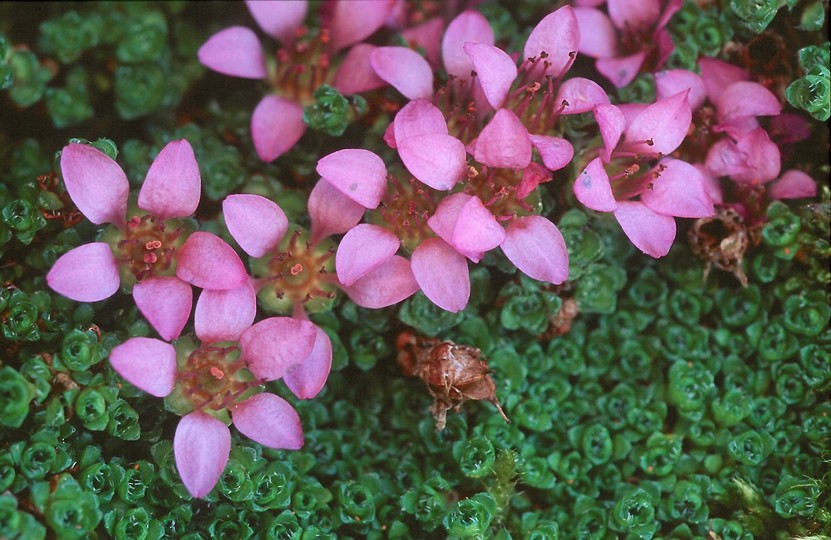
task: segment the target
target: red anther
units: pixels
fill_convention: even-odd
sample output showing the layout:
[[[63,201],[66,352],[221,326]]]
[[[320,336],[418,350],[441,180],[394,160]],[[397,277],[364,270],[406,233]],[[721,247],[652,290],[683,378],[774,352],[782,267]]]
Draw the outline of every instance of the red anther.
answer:
[[[156,254],[154,253],[146,253],[143,258],[144,263],[151,265],[157,262],[158,258]]]
[[[145,247],[147,250],[151,250],[158,249],[162,247],[162,242],[158,240],[154,240],[146,242]]]
[[[303,265],[299,263],[296,263],[291,267],[290,272],[292,276],[296,276],[299,274],[303,271]]]
[[[225,375],[225,373],[220,369],[214,366],[209,369],[212,376],[218,380],[221,380]]]

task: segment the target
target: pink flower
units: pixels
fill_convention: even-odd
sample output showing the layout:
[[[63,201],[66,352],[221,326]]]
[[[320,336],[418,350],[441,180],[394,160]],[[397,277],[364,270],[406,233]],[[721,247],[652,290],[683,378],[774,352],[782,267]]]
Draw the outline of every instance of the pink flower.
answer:
[[[260,391],[264,382],[282,379],[294,393],[303,399],[314,397],[321,389],[328,375],[331,358],[331,343],[325,332],[308,322],[284,317],[268,318],[252,326],[256,309],[255,293],[248,283],[236,289],[225,291],[203,291],[196,306],[195,328],[202,345],[193,344],[188,348],[180,342],[178,347],[185,360],[177,364],[177,349],[165,342],[149,338],[132,338],[111,350],[110,359],[111,366],[130,383],[152,395],[166,398],[168,406],[183,416],[174,435],[174,450],[177,468],[185,486],[193,497],[204,498],[217,482],[227,464],[231,441],[228,413],[238,431],[262,445],[279,449],[299,449],[303,444],[303,435],[298,414],[288,402],[273,394]]]
[[[242,262],[230,246],[209,232],[195,232],[191,221],[183,219],[193,214],[200,200],[201,178],[192,148],[186,139],[167,143],[151,165],[139,194],[138,207],[143,211],[127,219],[129,185],[125,174],[115,161],[91,146],[73,143],[63,149],[60,160],[63,178],[69,195],[83,214],[96,224],[111,223],[102,240],[74,248],[59,258],[47,275],[47,282],[52,289],[76,301],[93,302],[110,297],[122,286],[131,288],[137,307],[164,339],[171,340],[179,336],[190,314],[192,301],[191,284],[208,289],[222,290],[239,287],[247,278]]]

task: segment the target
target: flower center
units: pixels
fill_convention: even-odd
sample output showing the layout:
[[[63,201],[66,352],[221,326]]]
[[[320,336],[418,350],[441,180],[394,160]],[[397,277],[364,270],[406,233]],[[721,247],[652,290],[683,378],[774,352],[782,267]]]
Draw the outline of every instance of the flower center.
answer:
[[[297,39],[290,45],[280,47],[276,54],[276,64],[268,66],[272,74],[269,78],[276,94],[298,102],[304,105],[308,105],[314,102],[313,94],[322,84],[327,83],[331,79],[330,68],[330,60],[328,51],[330,40],[330,35],[328,29],[322,29],[310,32],[306,27],[300,27],[297,31]]]
[[[435,212],[436,206],[429,188],[409,175],[406,183],[398,181],[396,177],[391,175],[390,184],[379,208],[371,213],[371,221],[383,226],[395,233],[407,249],[414,250],[422,240],[435,235],[427,224],[427,220]]]
[[[156,276],[169,276],[175,273],[177,252],[191,231],[184,220],[173,219],[161,221],[152,215],[147,214],[140,216],[134,216],[127,223],[125,229],[110,228],[103,238],[108,241],[120,268],[122,282],[129,285]]]
[[[182,394],[191,404],[194,410],[210,409],[218,411],[229,407],[246,391],[257,383],[245,367],[244,361],[239,357],[240,351],[236,345],[227,347],[212,345],[203,345],[188,356],[185,366],[180,369],[177,382],[181,385]]]

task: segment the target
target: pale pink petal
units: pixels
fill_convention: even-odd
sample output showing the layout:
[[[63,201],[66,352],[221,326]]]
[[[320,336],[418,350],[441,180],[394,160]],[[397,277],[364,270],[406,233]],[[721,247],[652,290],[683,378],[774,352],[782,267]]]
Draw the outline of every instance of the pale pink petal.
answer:
[[[194,323],[196,335],[204,343],[212,343],[224,341],[238,341],[242,333],[253,324],[256,313],[256,296],[251,283],[246,283],[239,288],[221,291],[203,290],[196,304]]]
[[[608,16],[597,9],[586,7],[577,7],[573,9],[580,29],[580,39],[578,51],[582,54],[595,58],[609,58],[618,56],[617,39],[617,32]]]
[[[121,227],[125,222],[129,187],[127,178],[120,166],[102,152],[88,145],[73,143],[66,146],[61,152],[60,163],[62,175],[66,188],[72,200],[84,216],[96,225],[108,222]]]
[[[200,199],[201,187],[201,178],[199,168],[192,147],[186,139],[169,142],[156,157],[147,173],[139,194],[138,203],[139,207],[162,220],[191,216],[196,210]]]
[[[223,422],[201,411],[194,411],[181,418],[176,430],[173,443],[176,466],[183,483],[191,495],[196,498],[203,498],[211,491],[218,481],[227,463],[230,452],[231,442],[230,430]]]
[[[174,387],[177,375],[176,351],[172,345],[157,339],[141,337],[133,337],[113,348],[109,355],[109,361],[115,371],[134,386],[156,397],[164,397],[171,393]]]
[[[785,172],[780,179],[769,185],[767,192],[768,196],[772,199],[787,199],[810,198],[815,197],[817,193],[817,184],[810,176],[801,171],[792,169]]]
[[[447,243],[452,245],[455,230],[462,210],[465,206],[473,197],[465,192],[460,192],[443,198],[434,213],[428,220],[428,226],[440,237]],[[479,251],[463,251],[458,246],[454,246],[458,251],[470,259],[474,262],[479,262],[483,256],[483,252]]]
[[[308,357],[312,351],[316,337],[316,327],[312,322],[286,317],[272,317],[256,323],[242,333],[240,340],[242,355],[247,361],[250,369],[256,378],[268,381],[279,379],[284,376],[290,367]]]
[[[734,181],[753,184],[764,184],[777,178],[781,170],[781,156],[778,146],[771,141],[765,129],[760,127],[747,134],[737,142],[736,147],[740,154],[746,156],[747,169],[735,172],[730,176]]]
[[[656,72],[654,76],[656,88],[656,96],[658,100],[665,99],[685,90],[689,89],[688,100],[692,111],[695,111],[703,104],[707,97],[706,90],[702,78],[697,74],[689,70],[677,69]]]
[[[724,133],[734,140],[739,140],[754,130],[760,127],[759,121],[753,116],[739,116],[727,122],[715,125],[711,128],[714,133]]]
[[[191,286],[175,276],[158,276],[142,280],[133,287],[133,298],[139,310],[164,340],[171,341],[178,338],[190,316],[193,295]]]
[[[488,209],[483,204],[478,196],[472,196],[460,210],[453,232],[451,245],[461,253],[470,252],[486,252],[500,245],[505,237],[505,230]]]
[[[644,103],[624,103],[616,105],[624,116],[626,125],[631,125],[635,118],[643,112],[650,104]]]
[[[723,195],[720,180],[711,174],[709,170],[702,164],[697,163],[693,165],[701,175],[703,180],[703,187],[709,198],[715,205],[721,205],[723,202]]]
[[[565,139],[559,137],[555,137],[540,135],[530,135],[529,139],[540,155],[546,167],[551,171],[556,171],[562,169],[570,163],[574,154],[573,146]]]
[[[577,178],[574,185],[574,191],[575,195],[580,202],[589,208],[597,211],[606,212],[614,211],[617,207],[617,203],[615,199],[611,188],[610,181],[600,158],[594,158],[587,166]]]
[[[496,47],[487,44],[467,42],[463,48],[472,61],[480,83],[489,104],[495,109],[501,107],[513,82],[517,75],[517,69],[513,59],[507,53]]]
[[[482,130],[477,141],[474,155],[477,161],[490,167],[501,168],[525,168],[531,161],[532,145],[525,127],[515,113],[507,109],[500,109]]]
[[[287,152],[296,144],[306,131],[306,125],[303,119],[303,107],[297,102],[271,95],[265,97],[259,102],[252,115],[250,128],[253,142],[258,155],[263,162],[271,162]]]
[[[458,181],[464,177],[467,170],[465,149],[463,143],[451,135],[434,134],[416,136],[397,141],[399,155],[406,168],[420,181],[435,189],[445,191],[454,187]]]
[[[399,142],[411,137],[423,135],[448,134],[447,124],[443,115],[439,109],[429,101],[424,99],[418,99],[410,102],[396,114],[392,127],[395,142]]]
[[[453,19],[448,26],[443,38],[441,46],[443,64],[447,73],[460,79],[469,79],[474,68],[470,57],[464,52],[463,47],[466,42],[481,43],[488,45],[494,45],[494,33],[486,18],[481,13],[471,10],[466,10]]]
[[[574,59],[570,55],[578,50],[581,39],[580,28],[572,7],[567,5],[551,13],[541,20],[532,31],[527,40],[524,49],[523,59],[537,58],[537,70],[547,76],[558,77],[570,66]],[[548,54],[544,61],[547,67],[543,68],[543,61],[539,56],[544,52]]]
[[[633,33],[650,29],[657,23],[661,13],[661,5],[659,0],[608,0],[607,5],[610,17],[616,27],[619,29],[629,33]]]
[[[246,4],[253,17],[262,30],[276,39],[284,43],[290,43],[294,41],[295,31],[304,23],[309,3],[305,0],[286,1],[282,0],[246,0]]]
[[[359,149],[345,149],[330,154],[320,159],[315,170],[328,182],[348,197],[365,208],[372,209],[377,207],[386,191],[387,170],[382,159],[369,150]]]
[[[94,302],[108,298],[117,292],[120,285],[120,281],[118,264],[110,248],[109,243],[97,242],[82,245],[74,248],[61,256],[52,267],[46,277],[48,285],[55,291],[75,301],[88,302]]]
[[[200,48],[197,54],[200,63],[213,70],[226,75],[255,79],[263,79],[267,77],[267,69],[264,55],[257,35],[250,28],[235,26],[223,30],[211,36]]]
[[[683,91],[668,98],[660,100],[650,105],[627,126],[625,133],[625,141],[629,151],[640,152],[646,155],[654,155],[658,153],[668,155],[678,147],[686,136],[692,117],[687,95],[689,91]]]
[[[721,94],[724,90],[736,82],[749,80],[750,74],[742,68],[721,60],[707,57],[700,57],[698,62],[700,67],[701,75],[710,102],[714,104],[718,102]]]
[[[293,407],[282,398],[268,392],[264,392],[253,396],[238,404],[232,410],[233,423],[237,430],[250,439],[260,444],[271,448],[280,449],[298,450],[303,446],[304,440],[302,428],[299,416]]]
[[[409,99],[413,100],[421,98],[430,99],[433,93],[433,78],[432,69],[427,61],[414,50],[404,47],[379,47],[370,53],[370,62],[377,75],[388,83]]]
[[[237,288],[247,282],[248,276],[244,266],[236,252],[223,240],[212,233],[197,231],[190,235],[179,252],[176,274],[180,279],[200,288],[216,290],[225,290]]]
[[[534,191],[540,183],[551,181],[553,178],[551,171],[539,163],[532,162],[523,171],[523,176],[517,189],[516,196],[519,199],[524,199]]]
[[[758,83],[747,81],[740,81],[729,86],[721,93],[717,102],[718,117],[721,122],[729,122],[736,118],[747,116],[775,116],[781,112],[781,105],[775,95],[769,90]]]
[[[385,86],[387,83],[377,75],[370,62],[370,55],[378,47],[365,43],[360,43],[351,48],[338,68],[331,85],[341,93],[347,95],[365,92]]]
[[[253,194],[235,194],[227,196],[222,205],[224,219],[229,232],[247,254],[255,258],[261,257],[278,245],[288,229],[288,220],[281,208],[274,202],[264,197]]]
[[[645,58],[645,53],[641,51],[624,57],[608,58],[598,58],[595,63],[596,69],[618,88],[626,86],[634,80],[638,75]]]
[[[468,302],[470,294],[470,285],[469,272],[466,259],[452,247],[440,238],[429,238],[421,243],[411,255],[412,272],[421,289],[428,298],[439,307],[449,312],[458,312],[465,308]]]
[[[335,261],[338,278],[341,284],[348,287],[367,273],[394,255],[400,246],[400,241],[396,235],[387,229],[373,224],[359,224],[348,231],[341,241],[338,248]]]
[[[426,58],[434,70],[439,67],[441,38],[444,33],[444,22],[441,17],[434,17],[423,23],[416,26],[409,27],[402,30],[401,35],[412,48],[417,48],[421,49],[425,52]]]
[[[674,217],[656,213],[640,202],[632,201],[620,201],[614,213],[615,217],[632,243],[643,252],[655,258],[664,257],[669,251],[676,236],[676,226]]]
[[[625,128],[626,122],[624,115],[619,108],[611,104],[605,104],[594,107],[593,114],[598,125],[604,145],[601,155],[602,160],[605,162],[610,162],[612,152],[617,145],[622,134]]]
[[[290,367],[283,379],[285,383],[298,399],[312,399],[321,391],[327,380],[331,370],[332,360],[332,346],[331,341],[325,331],[318,327],[316,338],[312,351],[305,360]]]
[[[608,96],[604,90],[595,82],[585,78],[577,77],[573,77],[563,82],[559,87],[556,99],[554,101],[556,107],[560,107],[564,101],[567,103],[564,107],[562,114],[566,115],[583,113],[591,110],[598,105],[611,103]]]
[[[652,210],[662,214],[687,218],[699,218],[712,216],[715,212],[713,204],[706,192],[704,185],[704,179],[695,167],[681,160],[666,158],[651,172],[660,175],[651,182],[652,187],[641,194],[641,201]]]
[[[410,262],[401,256],[395,255],[363,276],[351,286],[343,289],[352,301],[365,308],[377,309],[393,305],[407,298],[418,291],[419,287],[412,272]]]
[[[332,234],[338,234],[346,232],[360,221],[366,209],[362,206],[348,197],[324,179],[320,179],[315,186],[309,196],[308,209],[312,224],[310,243],[314,245],[324,238]]]
[[[334,3],[334,13],[329,27],[331,31],[331,46],[336,51],[363,40],[371,35],[383,25],[395,5],[395,0],[340,0]]]
[[[568,255],[564,238],[557,227],[547,219],[537,214],[513,219],[508,225],[505,240],[500,247],[508,258],[517,268],[530,277],[538,280],[555,284],[560,284],[568,279],[569,267]]]
[[[731,140],[725,138],[718,141],[711,145],[708,151],[706,162],[706,168],[713,174],[717,176],[731,176],[735,174],[739,174],[748,170],[748,166],[747,156],[737,148],[736,144]]]

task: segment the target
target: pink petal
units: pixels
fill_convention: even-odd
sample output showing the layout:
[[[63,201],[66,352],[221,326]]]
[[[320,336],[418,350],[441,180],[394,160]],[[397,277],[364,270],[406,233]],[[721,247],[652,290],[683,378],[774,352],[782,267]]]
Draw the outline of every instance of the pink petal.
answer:
[[[467,170],[465,149],[463,143],[451,135],[432,134],[411,137],[398,141],[399,156],[406,167],[418,180],[437,190],[445,191],[453,188],[465,175]]]
[[[424,50],[427,59],[433,69],[439,68],[441,38],[444,33],[444,22],[441,17],[435,17],[419,25],[403,29],[401,34],[405,41],[414,49],[419,48]]]
[[[727,62],[707,57],[701,57],[699,60],[699,65],[703,82],[708,96],[711,103],[717,103],[722,92],[734,83],[740,81],[748,81],[751,75],[743,69]]]
[[[704,83],[701,77],[692,71],[679,69],[656,72],[654,76],[656,88],[656,95],[658,100],[665,99],[685,90],[689,89],[688,99],[691,110],[695,111],[703,104],[707,97]]]
[[[61,171],[66,188],[72,200],[84,216],[96,225],[108,222],[120,226],[125,222],[129,190],[129,183],[123,171],[117,163],[100,151],[88,145],[72,143],[62,149],[60,160]]]
[[[234,26],[223,30],[210,37],[200,48],[198,52],[198,58],[200,63],[213,70],[226,75],[255,79],[263,79],[267,77],[267,71],[265,59],[259,40],[256,35],[251,29],[239,26]]]
[[[453,230],[451,245],[460,252],[486,252],[500,245],[505,238],[505,230],[489,210],[485,207],[477,196],[472,196],[461,208]]]
[[[353,94],[365,92],[386,86],[386,82],[377,75],[370,62],[370,55],[378,47],[365,43],[359,43],[350,49],[337,71],[332,82],[333,87],[343,94]]]
[[[578,51],[582,54],[595,58],[609,58],[618,56],[617,41],[617,32],[608,16],[597,9],[585,7],[577,7],[573,9],[580,29],[580,39]]]
[[[288,229],[288,220],[281,208],[274,202],[261,196],[253,194],[236,194],[227,196],[222,205],[224,219],[229,232],[247,254],[255,258],[261,257],[278,245]]]
[[[463,48],[472,61],[480,83],[489,104],[495,109],[501,107],[513,82],[517,75],[517,69],[513,59],[506,53],[498,48],[487,44],[467,42]]]
[[[504,253],[515,266],[528,276],[538,280],[555,284],[560,284],[568,279],[569,267],[568,255],[564,239],[558,228],[546,218],[538,215],[531,215],[513,219],[508,226],[505,240],[501,246]]]
[[[600,158],[594,158],[587,166],[577,178],[574,185],[574,192],[577,199],[588,208],[598,211],[605,212],[613,211],[618,207],[612,191],[609,178],[607,174]]]
[[[567,166],[571,161],[574,154],[574,150],[571,144],[565,139],[559,137],[555,137],[540,135],[530,135],[529,139],[540,155],[546,167],[551,171],[557,171]]]
[[[567,80],[562,83],[558,90],[557,96],[554,102],[556,107],[560,107],[563,101],[567,102],[562,113],[563,115],[577,114],[589,111],[598,105],[610,103],[608,96],[604,90],[595,82],[581,77],[575,77]]]
[[[254,145],[260,159],[265,162],[271,162],[287,152],[297,143],[306,131],[306,125],[303,121],[303,107],[297,102],[271,95],[263,98],[256,107],[252,115],[250,129]]]
[[[329,27],[331,31],[331,47],[336,51],[363,40],[371,35],[383,25],[395,5],[395,0],[340,0],[334,4],[334,13]]]
[[[394,255],[400,246],[400,240],[390,231],[377,225],[369,224],[359,224],[346,233],[339,245],[336,255],[336,266],[338,278],[341,284],[348,287],[367,273]]]
[[[716,205],[721,205],[723,202],[723,197],[720,180],[712,175],[708,169],[703,164],[697,163],[693,165],[700,174],[703,180],[703,186],[706,193],[710,200]]]
[[[475,151],[475,157],[477,161],[490,167],[501,168],[524,168],[530,163],[532,148],[528,133],[526,129],[515,113],[507,109],[500,109],[482,130],[478,138]]]
[[[651,104],[643,103],[624,103],[616,105],[624,116],[626,125],[630,125],[638,115],[639,115]]]
[[[246,0],[246,4],[253,17],[262,30],[276,39],[284,43],[293,43],[295,36],[295,31],[304,23],[308,7],[308,2],[304,0],[287,1],[279,0]]]
[[[411,255],[412,272],[425,295],[435,304],[446,311],[457,312],[465,308],[470,297],[470,286],[469,273],[466,258],[440,238],[429,238],[421,243]]]
[[[196,304],[194,325],[197,337],[204,343],[214,343],[224,341],[239,341],[241,334],[253,324],[256,313],[256,296],[253,288],[250,283],[246,283],[239,288],[221,291],[203,290]]]
[[[658,213],[672,216],[688,218],[700,218],[713,216],[715,212],[713,204],[706,192],[703,177],[695,167],[681,160],[666,158],[649,174],[656,173],[660,175],[651,182],[653,189],[648,189],[641,194],[641,201],[651,209]]]
[[[596,106],[592,112],[598,125],[602,139],[604,143],[604,148],[601,153],[601,157],[604,162],[609,162],[613,151],[617,145],[626,125],[626,120],[620,109],[614,105],[608,104]]]
[[[442,60],[447,73],[460,79],[469,79],[474,68],[472,61],[462,48],[466,42],[481,43],[488,45],[494,45],[494,33],[487,20],[481,13],[467,9],[453,19],[448,26],[441,44]]]
[[[395,141],[399,142],[411,137],[423,135],[448,134],[447,124],[441,111],[428,100],[419,99],[410,102],[396,114],[392,127]]]
[[[343,289],[353,302],[365,308],[377,309],[393,305],[407,298],[418,291],[419,287],[411,270],[410,262],[401,256],[395,255],[363,276],[351,286]]]
[[[753,184],[762,184],[772,181],[779,176],[781,168],[781,156],[778,146],[771,141],[765,129],[760,127],[743,136],[737,143],[736,147],[740,154],[746,156],[747,166],[745,170],[735,172],[730,176],[734,181]]]
[[[516,196],[519,199],[524,199],[537,188],[539,184],[552,180],[552,176],[551,172],[541,164],[532,161],[523,171],[523,176],[517,189]],[[474,262],[478,262],[476,259]]]
[[[292,406],[282,398],[268,392],[264,392],[253,396],[238,404],[232,411],[233,425],[244,435],[258,443],[271,448],[297,450],[303,446],[304,440],[302,428],[299,416]]]
[[[528,59],[534,57],[538,58],[538,70],[542,73],[543,66],[539,55],[544,52],[548,54],[545,63],[549,66],[544,69],[544,76],[559,77],[572,63],[573,59],[570,55],[578,50],[581,38],[580,28],[572,6],[565,5],[543,18],[532,31],[525,44],[523,58]]]
[[[314,245],[324,238],[332,234],[338,234],[346,232],[360,221],[366,209],[348,197],[324,179],[320,179],[315,186],[309,196],[308,205],[309,214],[311,218],[312,228],[310,243]]]
[[[686,137],[692,116],[687,96],[688,91],[683,91],[669,98],[660,100],[650,105],[632,121],[625,131],[625,141],[627,145],[627,150],[652,155],[659,153],[667,155],[676,149]],[[653,141],[651,145],[646,141]]]
[[[108,298],[118,291],[120,284],[119,270],[117,262],[108,244],[101,242],[96,242],[82,245],[74,248],[61,256],[52,267],[46,277],[48,285],[55,291],[75,301],[88,302],[94,302]]]
[[[608,0],[607,3],[610,17],[616,27],[630,34],[651,29],[657,22],[661,13],[661,6],[659,0]]]
[[[317,327],[316,339],[311,353],[305,360],[291,367],[284,377],[284,381],[291,391],[300,399],[312,399],[321,391],[327,380],[331,369],[332,361],[332,346],[331,341],[325,331]]]
[[[432,69],[427,61],[420,55],[411,49],[404,47],[379,47],[370,54],[370,62],[377,75],[399,91],[403,95],[411,100],[422,98],[431,100],[433,92],[433,78]]]
[[[655,258],[664,257],[669,251],[676,236],[676,225],[673,217],[657,213],[652,210],[642,203],[634,201],[621,201],[613,214],[632,243],[643,252]]]
[[[201,178],[199,168],[192,147],[186,139],[169,142],[160,152],[150,166],[139,194],[138,203],[140,208],[163,220],[191,216],[196,210],[200,199],[201,187]]]
[[[248,361],[249,367],[255,377],[268,381],[279,379],[284,376],[290,367],[308,357],[312,351],[316,337],[316,326],[308,321],[285,317],[272,317],[259,322],[249,328],[241,334],[240,343],[243,357]]]
[[[453,238],[462,210],[465,206],[473,197],[467,193],[459,192],[443,198],[434,213],[428,220],[428,226],[448,244],[453,245]],[[458,251],[470,259],[474,262],[478,262],[483,257],[483,252],[479,251],[463,251],[458,246],[454,246]]]
[[[740,151],[732,140],[724,138],[710,146],[706,160],[706,168],[713,174],[717,176],[730,176],[747,171],[748,167],[747,156]]]
[[[159,276],[142,280],[133,287],[133,298],[139,310],[164,340],[171,341],[178,338],[190,316],[193,295],[191,286],[175,276]]]
[[[787,199],[810,198],[815,197],[817,193],[817,184],[810,176],[801,171],[792,169],[785,172],[780,179],[769,186],[767,192],[768,196],[772,199]]]
[[[191,495],[196,498],[203,498],[211,491],[218,481],[227,463],[230,452],[231,441],[230,430],[223,422],[201,411],[194,411],[181,418],[174,436],[174,452],[176,465],[183,483]]]
[[[624,57],[606,58],[598,58],[595,63],[596,69],[618,88],[626,86],[634,80],[639,73],[645,58],[645,52],[638,52]]]
[[[330,154],[320,159],[315,170],[333,186],[355,202],[370,210],[377,207],[386,191],[387,170],[382,159],[372,152],[364,149],[345,149]]]
[[[190,235],[179,252],[176,274],[180,279],[200,288],[216,290],[224,290],[233,289],[241,286],[249,280],[247,273],[237,253],[223,240],[212,233],[197,231]]]
[[[810,123],[802,116],[792,113],[783,113],[770,120],[768,131],[774,141],[781,146],[807,140],[811,134],[811,130]]]
[[[721,93],[717,102],[718,118],[724,123],[743,116],[777,116],[781,111],[781,105],[775,95],[763,86],[757,83],[746,81],[740,81],[729,86]]]
[[[156,397],[164,397],[171,393],[174,387],[177,376],[176,352],[173,346],[163,341],[157,339],[141,337],[133,337],[112,349],[109,356],[110,363],[115,371],[134,386]]]

